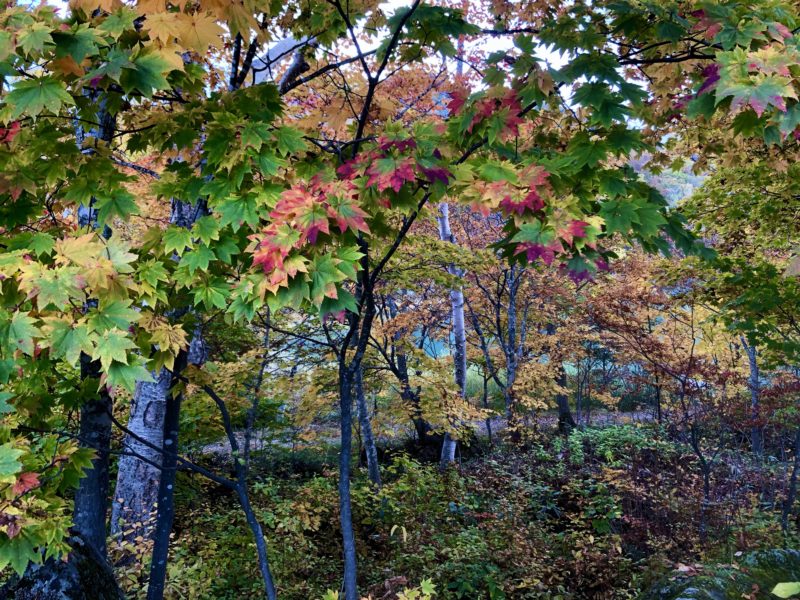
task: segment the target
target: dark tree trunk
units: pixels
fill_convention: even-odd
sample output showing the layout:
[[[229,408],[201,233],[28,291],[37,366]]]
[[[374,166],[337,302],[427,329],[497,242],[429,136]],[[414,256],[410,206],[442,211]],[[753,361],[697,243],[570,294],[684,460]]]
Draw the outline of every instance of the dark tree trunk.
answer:
[[[701,542],[705,542],[707,538],[707,527],[708,513],[711,501],[711,464],[706,458],[700,444],[700,434],[696,425],[692,424],[690,427],[690,445],[695,453],[699,463],[703,480],[703,497],[701,503],[699,529],[699,533]]]
[[[69,560],[50,558],[40,565],[31,564],[22,578],[12,576],[4,585],[0,586],[0,598],[7,600],[124,600],[124,596],[115,579],[114,574],[104,557],[98,554],[93,546],[78,536],[74,536],[67,540],[70,546]]]
[[[401,388],[401,397],[410,410],[412,422],[416,431],[417,441],[420,446],[428,445],[432,439],[429,435],[431,429],[430,424],[424,419],[421,408],[419,395],[411,388],[408,367],[407,355],[401,347],[395,344],[394,351],[396,358],[396,374],[399,380]],[[395,318],[398,314],[397,304],[391,296],[387,296],[387,303],[390,317]],[[399,341],[403,335],[397,333],[394,338],[395,342]]]
[[[751,429],[751,449],[753,453],[759,455],[763,454],[763,437],[762,430],[759,424],[760,379],[756,348],[752,344],[748,344],[746,338],[742,336],[741,341],[748,357],[749,370],[748,385],[751,397],[750,410],[753,423]]]
[[[339,474],[339,486],[340,522],[343,544],[344,572],[344,600],[358,600],[357,581],[357,559],[353,527],[352,522],[350,480],[352,441],[352,393],[354,381],[354,375],[346,364],[340,363],[339,370],[341,425],[341,444]]]
[[[381,477],[377,451],[364,391],[363,380],[363,368],[359,367],[356,371],[355,378],[355,384],[356,398],[361,436],[366,455],[369,478],[376,486],[381,486]]]
[[[798,428],[795,434],[794,445],[794,459],[787,492],[782,511],[781,523],[783,531],[788,531],[789,522],[797,494],[797,487],[798,473],[800,470],[800,428]]]
[[[112,401],[104,385],[97,397],[85,403],[81,408],[80,433],[81,444],[95,450],[96,456],[92,463],[92,467],[81,480],[75,495],[73,523],[75,532],[88,544],[92,546],[97,555],[105,559],[107,555],[106,539],[107,535],[106,522],[109,488],[109,456],[112,427],[111,419]],[[100,361],[91,361],[89,356],[81,354],[81,378],[99,382],[100,370]]]
[[[558,411],[558,429],[560,433],[568,433],[577,426],[570,410],[568,396],[565,394],[556,394],[556,400]],[[567,381],[566,373],[562,367],[557,383],[562,387],[566,387]]]
[[[655,381],[655,385],[656,397],[655,396],[656,403],[656,417],[658,423],[662,423],[662,388],[657,375]]]
[[[91,448],[97,453],[91,468],[81,480],[75,495],[73,521],[74,529],[82,541],[90,546],[105,562],[107,555],[106,539],[107,535],[106,522],[109,491],[109,466],[112,425],[111,421],[112,401],[107,389],[104,385],[96,397],[83,404],[80,410],[80,445]],[[108,112],[105,96],[96,91],[88,93],[98,107],[98,125],[85,135],[80,125],[76,127],[76,137],[82,143],[87,138],[108,142],[112,141],[116,126],[115,116]],[[80,357],[81,380],[93,379],[92,385],[98,385],[101,374],[101,364],[82,353]],[[98,216],[93,197],[88,206],[82,205],[78,208],[79,225],[96,230]],[[111,230],[106,224],[102,235],[107,239],[111,237]],[[98,305],[94,299],[87,302],[86,308]]]
[[[158,502],[155,531],[153,536],[154,544],[151,561],[147,600],[162,600],[164,593],[169,545],[174,515],[174,491],[177,469],[180,406],[182,399],[182,393],[173,393],[177,379],[173,377],[166,399],[163,427],[163,442],[160,478],[158,492]],[[180,373],[186,365],[187,355],[186,351],[181,351],[175,361],[174,372]]]
[[[488,383],[489,379],[484,373],[483,380],[483,390],[482,399],[484,408],[488,410],[489,409],[488,392]],[[485,420],[489,445],[493,447],[493,438],[491,422],[491,418],[487,417]]]

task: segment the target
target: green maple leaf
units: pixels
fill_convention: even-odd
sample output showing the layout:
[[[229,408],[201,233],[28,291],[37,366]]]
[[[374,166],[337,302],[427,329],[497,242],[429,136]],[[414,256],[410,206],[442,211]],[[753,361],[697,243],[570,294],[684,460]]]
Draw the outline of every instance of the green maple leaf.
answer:
[[[194,250],[184,254],[180,261],[180,265],[185,265],[188,269],[190,275],[193,275],[196,270],[204,271],[208,269],[210,262],[216,258],[214,252],[205,245],[201,245]]]
[[[800,103],[795,103],[788,107],[786,112],[779,116],[780,124],[780,131],[785,134],[793,132],[800,124]]]
[[[193,235],[199,238],[205,245],[211,245],[211,242],[219,239],[219,225],[216,219],[210,216],[204,216],[195,222],[192,228]]]
[[[357,276],[357,273],[360,268],[360,260],[364,255],[360,252],[356,246],[344,246],[336,250],[336,257],[341,261],[337,266],[338,270],[345,274],[350,279],[355,280]]]
[[[635,228],[636,233],[643,237],[651,237],[657,235],[661,227],[666,221],[662,214],[660,207],[645,200],[640,200],[636,202],[637,224]]]
[[[530,223],[525,223],[520,226],[519,230],[512,239],[511,241],[516,243],[525,242],[537,243],[545,245],[551,242],[554,238],[555,234],[551,229],[545,228],[540,221],[534,221]]]
[[[285,165],[286,161],[277,157],[270,149],[261,153],[257,158],[259,167],[261,174],[271,176],[277,174],[280,167]]]
[[[137,348],[126,334],[126,333],[118,329],[113,329],[106,332],[103,336],[98,338],[96,346],[92,355],[93,360],[100,360],[103,369],[107,371],[111,365],[112,361],[128,364],[128,355],[127,351]]]
[[[311,300],[317,306],[321,305],[326,296],[329,297],[336,292],[336,284],[348,278],[338,267],[340,261],[329,255],[324,255],[315,259],[310,270],[311,280]]]
[[[40,78],[32,79],[23,79],[15,83],[14,89],[6,96],[6,101],[10,108],[9,120],[15,120],[24,115],[35,117],[46,109],[56,115],[64,104],[74,105],[74,101],[65,88],[62,83],[50,76]]]
[[[264,143],[272,140],[271,133],[268,126],[264,123],[254,122],[248,122],[240,131],[240,140],[242,145],[246,147],[251,147],[257,151],[259,151]]]
[[[234,321],[237,322],[243,321],[248,322],[254,318],[256,313],[261,306],[261,302],[259,298],[248,298],[238,295],[232,301],[227,311],[228,314],[232,315]],[[282,306],[271,307],[276,310]]]
[[[19,349],[25,354],[32,356],[34,351],[34,338],[41,337],[41,331],[34,325],[35,320],[26,313],[20,312],[15,312],[10,322],[7,334],[8,344],[10,347]]]
[[[214,245],[214,252],[220,260],[221,260],[226,264],[231,264],[232,258],[235,255],[239,254],[240,250],[232,238],[225,238]]]
[[[420,590],[423,594],[428,595],[434,595],[436,592],[435,586],[430,579],[423,579],[420,583]]]
[[[136,382],[150,382],[154,381],[150,372],[140,363],[128,364],[114,361],[110,365],[106,373],[107,377],[106,384],[111,387],[121,387],[131,392],[135,391]]]
[[[10,476],[13,482],[13,476],[21,470],[22,466],[18,459],[24,454],[24,451],[16,449],[11,442],[0,445],[0,481],[7,481]]]
[[[302,132],[294,128],[288,127],[279,127],[272,131],[279,155],[286,156],[290,154],[295,154],[306,149],[306,144]]]
[[[114,300],[107,302],[101,302],[99,306],[90,310],[88,314],[88,323],[93,330],[99,333],[115,328],[123,330],[127,329],[135,322],[139,320],[139,313],[130,308],[131,300]]]
[[[275,295],[270,297],[268,301],[271,309],[276,310],[280,308],[287,307],[298,309],[303,305],[304,301],[308,300],[310,296],[309,286],[308,282],[298,276],[290,281],[288,287],[283,287],[278,290]]]
[[[193,293],[195,305],[203,304],[207,310],[211,310],[215,308],[225,309],[228,297],[230,296],[230,290],[226,282],[220,278],[211,278],[207,280],[196,285]]]
[[[41,311],[50,304],[59,309],[63,309],[69,305],[72,298],[83,298],[84,294],[79,287],[77,277],[80,270],[76,267],[63,267],[53,270],[45,270],[33,282],[38,289],[37,300],[37,305]]]
[[[88,326],[83,324],[72,327],[70,323],[59,319],[55,319],[48,322],[48,335],[52,358],[64,358],[70,365],[77,366],[81,353],[92,354],[94,349]]]
[[[0,544],[0,570],[10,565],[19,576],[22,576],[30,563],[37,563],[41,561],[41,556],[32,543],[23,532],[12,539],[8,539]]]
[[[163,263],[155,260],[150,260],[139,265],[137,272],[140,280],[145,282],[155,288],[160,283],[169,281],[168,273]]]
[[[112,48],[105,57],[105,61],[96,69],[87,74],[87,78],[90,79],[106,76],[114,81],[119,82],[121,78],[124,69],[134,69],[135,65],[130,60],[130,56],[126,53],[116,48]]]
[[[125,221],[129,216],[139,214],[140,212],[133,195],[126,190],[122,189],[117,189],[112,195],[104,197],[100,197],[96,199],[95,203],[98,213],[98,222],[101,224],[109,224],[115,216]]]
[[[567,148],[567,154],[576,165],[592,167],[606,158],[607,146],[605,142],[601,140],[592,140],[587,132],[580,132],[574,136]]]
[[[169,84],[165,76],[173,67],[159,54],[141,54],[132,61],[133,68],[124,67],[120,79],[121,84],[127,93],[137,90],[146,97],[150,97],[156,91],[169,88]]]
[[[71,56],[77,63],[81,63],[87,56],[92,56],[96,54],[98,50],[98,43],[105,45],[103,39],[96,30],[87,24],[83,24],[73,31],[53,31],[52,37],[56,45],[56,57]]]
[[[25,54],[29,56],[33,53],[41,53],[45,48],[45,46],[53,46],[52,29],[43,23],[35,22],[29,26],[22,30],[18,35],[18,44],[23,50]]]
[[[512,164],[505,162],[488,160],[478,167],[478,172],[483,179],[493,182],[500,181],[507,181],[513,183],[517,182],[517,175]]]
[[[249,195],[244,197],[230,197],[218,204],[215,209],[220,215],[219,225],[222,227],[230,224],[232,229],[236,233],[243,223],[253,228],[259,223],[259,204],[256,197]]]
[[[124,32],[134,28],[134,23],[138,15],[135,11],[127,7],[122,7],[107,16],[98,27],[98,30],[108,34],[115,39],[119,38]]]
[[[757,81],[750,80],[744,81],[727,81],[727,77],[721,80],[716,92],[717,104],[729,96],[733,98],[731,109],[735,110],[743,106],[750,105],[759,117],[771,106],[776,108],[781,112],[785,111],[787,98],[797,99],[789,78],[773,74],[759,77]]]
[[[49,255],[53,249],[55,244],[55,240],[50,234],[39,232],[31,236],[26,245],[32,251],[38,256]]]
[[[167,254],[174,252],[180,256],[184,253],[186,249],[193,247],[191,232],[185,228],[172,225],[164,231],[163,235],[164,249]]]
[[[630,231],[634,224],[639,222],[637,207],[635,203],[627,200],[612,200],[602,204],[599,214],[605,221],[607,233],[619,232],[626,233]]]
[[[342,311],[347,311],[357,313],[358,309],[355,297],[349,292],[337,286],[337,299],[324,298],[320,306],[320,314],[323,316],[330,314],[338,313]]]

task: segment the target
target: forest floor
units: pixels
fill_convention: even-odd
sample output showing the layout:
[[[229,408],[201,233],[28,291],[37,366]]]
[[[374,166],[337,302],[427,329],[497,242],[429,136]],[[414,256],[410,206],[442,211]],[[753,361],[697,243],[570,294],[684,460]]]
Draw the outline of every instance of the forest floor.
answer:
[[[786,464],[759,462],[737,444],[724,448],[715,463],[709,502],[703,512],[703,477],[691,449],[644,413],[592,413],[592,426],[562,436],[556,432],[557,415],[545,413],[521,445],[510,443],[502,433],[503,420],[493,420],[494,445],[481,434],[454,468],[441,473],[435,459],[409,445],[380,454],[383,487],[376,491],[354,458],[352,494],[362,593],[376,599],[396,600],[401,589],[430,579],[436,587],[438,600],[632,600],[675,576],[714,574],[718,564],[735,564],[750,551],[800,546],[798,536],[780,532],[780,507],[786,491]],[[319,600],[338,587],[341,574],[341,551],[337,493],[338,436],[335,428],[325,423],[313,428],[314,440],[287,439],[276,445],[265,433],[256,436],[265,451],[253,453],[251,499],[269,543],[271,561],[282,600]],[[228,490],[187,473],[180,473],[170,598],[245,600],[263,597],[249,533],[235,496]],[[217,443],[197,459],[223,469],[230,465],[227,444]],[[125,573],[129,597],[136,600],[144,572]],[[658,595],[647,598],[661,600],[681,595]],[[764,593],[746,596],[758,600],[770,597]]]

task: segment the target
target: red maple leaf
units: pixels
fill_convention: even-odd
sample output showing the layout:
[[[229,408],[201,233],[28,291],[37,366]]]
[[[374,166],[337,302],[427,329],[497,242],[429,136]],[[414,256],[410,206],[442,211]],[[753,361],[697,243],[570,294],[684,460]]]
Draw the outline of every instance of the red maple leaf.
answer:
[[[529,242],[524,242],[518,245],[514,255],[525,253],[528,262],[534,262],[541,258],[544,263],[549,266],[553,263],[556,253],[561,253],[563,249],[557,240],[546,245]]]
[[[365,219],[370,216],[358,206],[352,198],[337,195],[328,198],[328,213],[330,217],[335,220],[341,233],[344,233],[348,228],[355,232],[360,231],[368,234],[370,231]]]
[[[438,180],[447,185],[452,174],[450,171],[443,167],[433,167],[429,168],[420,165],[421,171],[430,183],[434,183]]]
[[[586,227],[590,226],[586,221],[574,220],[569,223],[566,229],[559,229],[559,235],[568,245],[572,245],[575,238],[582,238],[586,237]]]
[[[535,189],[529,192],[523,199],[513,199],[507,195],[500,203],[500,207],[506,214],[510,215],[515,213],[522,216],[527,211],[535,212],[544,208],[544,202]]]
[[[13,485],[12,490],[15,496],[19,496],[34,488],[38,487],[40,485],[38,473],[32,472],[24,472],[19,475],[15,484]]]
[[[416,177],[414,169],[414,160],[410,157],[399,160],[391,158],[379,159],[368,168],[367,173],[369,177],[367,184],[369,186],[375,185],[380,192],[384,191],[389,188],[393,189],[395,192],[399,192],[405,182],[410,182],[415,181]]]
[[[467,94],[465,90],[461,89],[458,89],[450,92],[450,100],[448,103],[447,108],[449,115],[454,115],[458,113],[466,102]]]
[[[0,127],[0,142],[10,143],[14,138],[19,133],[21,129],[20,125],[18,121],[13,121],[8,127],[4,128]]]

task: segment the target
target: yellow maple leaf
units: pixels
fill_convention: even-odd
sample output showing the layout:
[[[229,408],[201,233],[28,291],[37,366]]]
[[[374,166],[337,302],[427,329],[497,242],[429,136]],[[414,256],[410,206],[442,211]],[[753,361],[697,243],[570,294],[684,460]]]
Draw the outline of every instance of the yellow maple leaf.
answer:
[[[253,14],[244,6],[237,2],[233,2],[227,7],[225,12],[227,19],[228,26],[232,35],[239,33],[245,38],[249,38],[249,31],[259,31],[258,24]]]
[[[148,53],[158,55],[170,66],[169,71],[177,70],[184,71],[185,65],[183,58],[183,54],[185,50],[182,46],[171,42],[163,45],[160,41],[154,43],[157,45],[150,44],[146,44]]]
[[[122,5],[121,0],[70,0],[69,7],[74,10],[80,10],[88,15],[92,14],[95,10],[99,9],[106,12],[113,12],[114,10]]]
[[[70,262],[81,267],[86,267],[95,262],[104,250],[104,245],[98,242],[94,233],[89,233],[78,237],[61,239],[55,243],[56,262],[62,264]]]
[[[150,15],[165,12],[166,10],[166,0],[139,0],[136,4],[136,11],[141,15]]]
[[[206,52],[211,48],[219,48],[221,44],[221,37],[225,32],[212,15],[208,13],[207,14],[181,15],[181,28],[179,38],[179,42],[184,48],[195,51],[202,54]]]
[[[143,28],[148,34],[151,40],[158,40],[164,44],[169,44],[180,35],[182,24],[177,13],[159,12],[154,14],[149,14],[145,19]]]

